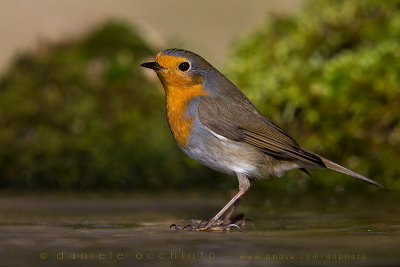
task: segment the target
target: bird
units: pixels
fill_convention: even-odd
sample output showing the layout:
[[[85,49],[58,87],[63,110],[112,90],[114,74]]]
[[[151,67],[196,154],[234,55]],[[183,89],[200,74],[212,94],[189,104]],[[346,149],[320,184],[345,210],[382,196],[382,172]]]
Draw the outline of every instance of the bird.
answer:
[[[227,226],[238,225],[230,223],[231,216],[240,201],[256,180],[271,176],[280,176],[287,171],[294,169],[299,169],[309,174],[307,169],[330,169],[356,178],[381,188],[384,187],[375,181],[303,148],[281,128],[261,113],[257,109],[245,95],[225,76],[202,57],[195,53],[184,49],[172,48],[161,51],[157,54],[154,61],[140,64],[141,66],[155,71],[165,91],[167,121],[173,136],[179,148],[189,157],[215,170],[231,175],[236,175],[239,183],[239,191],[215,216],[203,223],[196,225],[190,225],[189,229],[198,230],[212,230],[221,224],[220,218],[226,213],[223,219],[225,230]],[[176,228],[181,226],[173,224]]]

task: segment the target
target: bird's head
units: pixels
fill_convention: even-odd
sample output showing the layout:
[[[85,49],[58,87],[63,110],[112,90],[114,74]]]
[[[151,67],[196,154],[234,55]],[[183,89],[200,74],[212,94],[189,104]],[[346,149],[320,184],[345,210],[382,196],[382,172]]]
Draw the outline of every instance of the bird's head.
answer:
[[[181,49],[167,49],[157,54],[154,62],[148,62],[141,64],[141,66],[147,68],[155,70],[166,91],[171,87],[177,87],[181,88],[194,86],[202,84],[204,80],[207,76],[212,76],[214,71],[216,71],[208,62],[198,55],[189,51]]]

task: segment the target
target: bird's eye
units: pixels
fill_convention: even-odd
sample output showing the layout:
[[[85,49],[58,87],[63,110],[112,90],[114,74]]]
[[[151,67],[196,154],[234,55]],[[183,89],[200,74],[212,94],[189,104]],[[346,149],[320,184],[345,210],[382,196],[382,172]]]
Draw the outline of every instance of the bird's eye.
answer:
[[[190,68],[190,64],[187,62],[181,62],[183,63],[179,64],[178,69],[179,67],[179,70],[183,71],[183,72],[188,70]]]

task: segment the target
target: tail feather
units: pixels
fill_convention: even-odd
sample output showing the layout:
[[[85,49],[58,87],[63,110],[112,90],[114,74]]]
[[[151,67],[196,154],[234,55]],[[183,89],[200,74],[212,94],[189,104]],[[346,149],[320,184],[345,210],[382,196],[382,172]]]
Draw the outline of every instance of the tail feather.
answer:
[[[385,188],[383,186],[376,182],[366,177],[351,170],[344,167],[329,160],[322,157],[320,157],[326,168],[340,172],[364,181],[371,184],[381,188]]]

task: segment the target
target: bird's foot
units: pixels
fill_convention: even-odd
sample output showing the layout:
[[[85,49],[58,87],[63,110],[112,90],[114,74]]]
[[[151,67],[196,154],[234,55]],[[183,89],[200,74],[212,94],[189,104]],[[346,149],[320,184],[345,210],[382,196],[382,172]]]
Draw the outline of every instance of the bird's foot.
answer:
[[[240,231],[245,224],[245,220],[242,213],[239,215],[232,218],[226,218],[217,220],[214,222],[211,220],[190,220],[189,224],[185,226],[181,226],[176,224],[171,224],[170,228],[178,231],[182,230],[189,231],[227,231],[236,230]]]

